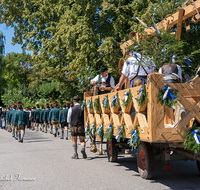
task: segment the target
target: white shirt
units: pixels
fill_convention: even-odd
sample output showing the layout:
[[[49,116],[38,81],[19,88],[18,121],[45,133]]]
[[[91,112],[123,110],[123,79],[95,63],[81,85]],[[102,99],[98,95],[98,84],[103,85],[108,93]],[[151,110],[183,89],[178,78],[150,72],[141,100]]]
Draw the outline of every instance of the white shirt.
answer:
[[[71,106],[68,111],[67,122],[70,123],[71,123],[71,119],[72,111]],[[79,105],[81,104],[78,103],[74,104],[75,107],[75,105]]]
[[[136,53],[137,57],[137,59],[134,55],[126,60],[123,66],[122,73],[123,75],[127,77],[128,75],[128,79],[131,80],[136,76],[138,70],[139,64],[140,58],[141,60],[141,55],[138,53]],[[140,66],[138,74],[138,76],[147,76],[146,71],[149,75],[150,74],[152,73],[155,66],[155,65],[149,57],[144,57],[143,55],[140,65],[143,65],[144,69]],[[145,68],[146,72],[144,71]]]
[[[178,71],[178,75],[176,73],[172,73],[172,74],[177,76],[181,79],[182,79],[182,74],[181,67],[180,66],[176,64],[177,66]],[[162,67],[161,67],[158,72],[162,74],[163,74],[162,71]]]
[[[115,88],[115,82],[113,77],[111,75],[110,80],[110,87]],[[100,73],[101,77],[101,82],[106,82],[106,81],[108,78],[108,73],[106,77],[102,77],[102,76]],[[94,79],[90,80],[93,81],[96,83],[98,82],[99,76],[98,74]],[[106,87],[106,85],[105,84],[101,84],[102,87]]]

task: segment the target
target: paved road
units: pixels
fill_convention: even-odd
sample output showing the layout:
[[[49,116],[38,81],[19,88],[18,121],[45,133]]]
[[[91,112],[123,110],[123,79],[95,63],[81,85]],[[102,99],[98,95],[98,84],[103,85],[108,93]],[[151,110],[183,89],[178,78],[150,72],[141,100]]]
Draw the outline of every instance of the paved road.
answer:
[[[77,190],[81,189],[90,190],[119,190],[124,189],[145,190],[168,190],[172,189],[185,190],[200,190],[200,177],[195,162],[188,162],[176,161],[172,162],[172,170],[163,170],[163,163],[156,164],[154,180],[145,180],[140,177],[137,171],[136,158],[136,151],[129,155],[119,154],[118,162],[114,163],[107,162],[106,151],[102,156],[92,153],[87,149],[88,158],[85,161],[79,153],[80,160],[72,160],[71,157],[73,153],[71,144],[71,140],[66,141],[41,132],[31,131],[27,130],[24,143],[19,143],[11,137],[11,134],[3,130],[0,130],[0,190]],[[90,146],[88,141],[86,146]]]

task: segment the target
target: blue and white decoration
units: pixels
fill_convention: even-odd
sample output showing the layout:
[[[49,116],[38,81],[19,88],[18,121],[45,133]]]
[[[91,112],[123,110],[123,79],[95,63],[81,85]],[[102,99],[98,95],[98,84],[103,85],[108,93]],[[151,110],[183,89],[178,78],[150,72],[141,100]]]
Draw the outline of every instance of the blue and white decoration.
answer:
[[[169,90],[173,88],[164,86],[164,88],[165,92],[163,96],[163,100],[165,100],[166,99],[168,94],[169,94],[172,99],[175,100],[175,97],[174,96]]]
[[[94,129],[95,125],[93,123],[92,127],[93,126],[91,130],[91,133],[90,133],[93,137],[94,135]]]
[[[81,108],[83,109],[84,107],[85,101],[83,99]]]
[[[190,66],[190,62],[192,62],[187,55],[185,58],[187,62],[187,65]]]
[[[122,126],[119,128],[120,130],[116,136],[115,139],[118,141],[120,135],[122,131]]]
[[[107,101],[108,103],[107,96],[105,96],[104,101],[103,107],[106,107]]]
[[[143,88],[140,88],[140,92],[138,96],[137,100],[138,102],[143,92]]]
[[[91,76],[88,77],[89,83],[91,80]]]
[[[87,106],[89,109],[91,104],[91,99],[89,99],[89,102]]]
[[[175,60],[175,55],[170,54],[170,55],[172,58],[172,63],[173,63],[177,62]]]
[[[109,133],[112,127],[111,123],[108,127],[108,128]]]
[[[117,98],[117,96],[113,96],[113,99],[111,103],[112,107],[113,107]]]
[[[125,92],[125,96],[124,101],[127,102],[129,93],[127,92]]]
[[[137,141],[137,137],[136,130],[132,130],[132,134],[130,144],[132,147],[133,143],[133,136],[135,140],[135,144]]]
[[[103,128],[102,124],[100,124],[100,128],[98,129],[97,134],[100,135],[101,133],[102,128]]]
[[[198,134],[197,133],[199,132],[198,129],[194,129],[196,130],[192,131],[192,133],[194,136],[195,140],[198,145],[200,145],[200,138]]]
[[[85,134],[88,130],[89,123],[86,123],[86,127],[84,129]]]

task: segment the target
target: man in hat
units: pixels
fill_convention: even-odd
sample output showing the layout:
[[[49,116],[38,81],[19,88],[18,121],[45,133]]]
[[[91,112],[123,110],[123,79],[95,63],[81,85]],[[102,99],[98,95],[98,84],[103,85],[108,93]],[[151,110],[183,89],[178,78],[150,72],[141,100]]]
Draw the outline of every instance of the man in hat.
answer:
[[[84,124],[84,112],[82,109],[80,104],[79,103],[80,98],[77,96],[76,95],[73,99],[73,102],[74,106],[69,109],[68,114],[67,122],[71,124],[71,130],[72,140],[72,144],[74,152],[74,155],[70,158],[74,159],[78,159],[77,146],[77,136],[79,136],[79,138],[81,146],[81,152],[83,156],[84,160],[85,158],[86,160],[87,156],[85,152],[85,141]]]
[[[36,123],[36,131],[38,131],[38,129],[40,122],[40,110],[41,112],[39,104],[36,104],[36,108],[37,108],[34,113],[34,119]]]
[[[22,108],[23,103],[24,102],[20,101],[18,103],[18,109],[20,109],[16,112],[14,120],[14,123],[16,123],[18,132],[18,142],[19,142],[23,143],[24,133],[26,124],[27,126],[28,124],[28,117],[27,113],[23,111],[23,106]]]
[[[53,126],[53,133],[54,137],[56,137],[58,132],[59,117],[60,110],[57,108],[58,104],[58,101],[54,101],[53,103],[53,107],[55,108],[51,109],[51,111],[49,113],[49,123],[51,122]]]
[[[33,131],[34,129],[34,123],[35,125],[34,116],[35,108],[32,104],[31,115],[31,127]]]
[[[40,117],[41,129],[43,133],[44,131],[44,122],[43,118],[44,112],[45,111],[44,104],[41,105]]]
[[[12,128],[13,134],[12,132],[12,137],[15,137],[16,140],[18,140],[17,133],[17,126],[14,121],[16,110],[17,112],[16,107],[17,109],[17,105],[16,101],[13,105],[13,109],[11,113],[9,114],[11,125],[12,123]]]
[[[66,140],[68,140],[68,126],[67,119],[68,113],[69,107],[68,109],[69,103],[65,102],[63,102],[63,110],[60,111],[59,120],[60,125],[61,123],[61,139],[64,139],[64,130],[65,128]]]
[[[50,109],[49,104],[50,103],[46,103],[46,110],[44,112],[43,116],[43,120],[45,128],[45,133],[47,133],[48,121]]]
[[[117,91],[121,90],[123,83],[127,76],[130,82],[130,88],[138,86],[143,85],[146,83],[147,75],[153,73],[154,71],[155,65],[151,60],[149,57],[142,57],[140,53],[137,53],[133,50],[129,52],[130,57],[126,60],[123,66],[122,73],[121,77],[120,78],[119,83],[116,89],[116,91]],[[144,61],[141,63],[139,62]]]
[[[115,82],[113,77],[108,74],[108,70],[106,66],[104,65],[103,64],[100,68],[100,74],[95,77],[95,78],[91,80],[90,84],[93,85],[97,84],[99,87],[98,94],[104,94],[108,93],[115,88]]]

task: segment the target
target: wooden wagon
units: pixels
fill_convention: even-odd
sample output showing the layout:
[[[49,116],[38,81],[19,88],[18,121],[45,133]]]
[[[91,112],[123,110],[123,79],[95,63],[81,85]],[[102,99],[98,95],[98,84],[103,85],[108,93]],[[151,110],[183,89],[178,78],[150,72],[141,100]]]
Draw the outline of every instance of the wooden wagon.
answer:
[[[186,117],[182,118],[180,116],[180,106],[178,106],[172,110],[163,107],[157,99],[157,94],[166,84],[163,83],[163,75],[158,73],[148,75],[147,79],[146,90],[147,88],[148,101],[146,105],[139,107],[137,101],[138,95],[138,91],[142,86],[130,88],[132,99],[127,107],[123,107],[122,104],[125,92],[129,92],[129,89],[118,91],[118,98],[120,103],[120,107],[112,107],[111,103],[117,92],[114,92],[107,94],[95,96],[89,96],[91,93],[85,93],[85,98],[88,105],[90,99],[92,99],[93,104],[96,98],[100,97],[100,106],[101,108],[99,112],[90,110],[89,108],[85,108],[85,126],[88,122],[91,129],[95,123],[97,128],[99,128],[101,124],[106,132],[109,125],[113,124],[113,134],[115,138],[118,133],[120,126],[124,126],[127,140],[131,138],[131,132],[137,124],[138,127],[140,140],[141,142],[138,148],[137,161],[138,169],[142,178],[152,178],[154,171],[154,158],[164,159],[167,163],[170,159],[196,160],[199,171],[200,169],[200,155],[184,150],[183,137],[186,131],[190,130],[195,118],[200,123],[200,77],[197,76],[191,83],[171,83],[167,84],[173,89],[177,89],[179,93],[180,105],[184,107],[187,111]],[[126,140],[121,143],[117,142],[114,137],[111,142],[109,139],[107,142],[107,153],[109,161],[117,161],[118,149],[120,145],[127,147]],[[105,109],[102,102],[106,95],[108,95],[109,102],[109,108]],[[131,112],[132,103],[133,105],[134,103],[135,111]]]

